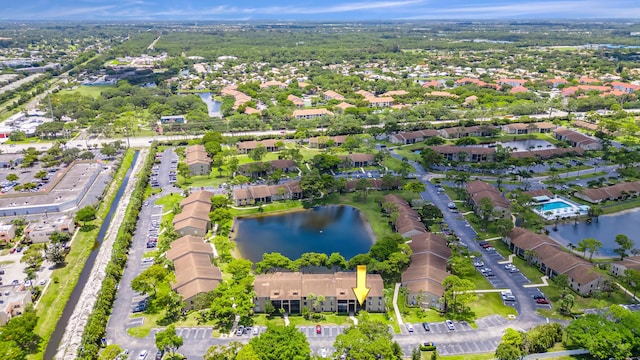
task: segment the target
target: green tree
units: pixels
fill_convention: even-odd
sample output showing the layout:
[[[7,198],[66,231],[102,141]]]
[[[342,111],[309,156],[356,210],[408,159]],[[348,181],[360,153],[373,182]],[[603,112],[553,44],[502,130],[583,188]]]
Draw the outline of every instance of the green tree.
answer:
[[[327,267],[336,267],[343,270],[348,268],[348,263],[344,257],[340,253],[336,252],[335,252],[330,255],[330,256],[327,262]]]
[[[113,157],[116,153],[116,148],[111,144],[104,144],[100,150],[101,153],[109,158]]]
[[[96,219],[96,210],[93,206],[89,205],[81,209],[76,213],[75,220],[83,223],[83,227],[89,221]]]
[[[237,341],[233,341],[227,345],[216,345],[209,347],[204,357],[204,360],[237,360],[238,352],[243,348],[243,344]]]
[[[280,253],[276,252],[262,254],[263,256],[262,261],[256,263],[256,273],[267,273],[271,271],[276,271],[289,270],[293,271],[297,270],[296,264],[291,260],[285,256]]]
[[[42,179],[46,177],[47,177],[48,173],[46,170],[40,170],[33,176],[36,178],[41,180]]]
[[[174,324],[170,324],[165,330],[160,331],[155,334],[155,339],[156,347],[160,350],[168,352],[172,354],[176,352],[183,344],[183,338],[177,335]]]
[[[590,253],[589,261],[591,261],[594,254],[599,251],[599,250],[602,246],[602,242],[599,241],[593,238],[587,238],[582,240],[578,243],[578,247],[585,250],[585,251]]]
[[[17,345],[23,352],[23,354],[30,353],[36,351],[42,339],[34,331],[38,318],[32,306],[28,306],[24,311],[22,315],[11,318],[7,324],[0,329],[0,344],[9,344],[4,350],[5,352],[18,354],[13,344]]]
[[[267,151],[264,145],[258,144],[254,149],[249,152],[248,156],[255,161],[261,161],[264,156],[266,155]]]
[[[229,262],[227,266],[226,271],[232,275],[232,281],[238,281],[245,278],[251,274],[251,270],[253,265],[251,261],[244,259],[235,259],[235,258]]]
[[[119,359],[120,354],[124,351],[123,350],[118,344],[111,344],[105,347],[105,348],[100,355],[99,360],[115,360]]]
[[[425,169],[428,169],[435,165],[443,164],[444,160],[444,156],[440,154],[430,148],[425,148],[420,152],[421,159],[421,163]]]
[[[163,266],[159,264],[154,264],[149,267],[143,271],[131,281],[131,288],[135,291],[139,292],[143,294],[148,294],[155,296],[158,285],[166,281],[171,274],[169,270]]]
[[[22,360],[26,360],[27,356],[26,352],[14,341],[0,341],[0,355],[3,359]]]
[[[623,234],[618,234],[615,239],[615,241],[618,246],[618,247],[614,249],[614,252],[620,256],[620,261],[624,260],[624,257],[627,256],[627,252],[633,248],[634,244],[633,240],[632,240],[627,236]]]
[[[503,336],[501,341],[496,350],[495,355],[499,360],[519,360],[523,355],[522,345],[523,339],[521,333],[511,328],[507,328]]]
[[[15,173],[11,173],[7,175],[6,178],[7,181],[17,181],[19,179],[18,175],[14,174]]]
[[[412,192],[418,194],[425,191],[425,185],[422,183],[418,181],[408,182],[404,187],[404,190]]]
[[[337,336],[334,344],[337,354],[346,353],[348,359],[359,360],[368,360],[383,359],[398,360],[402,358],[402,352],[397,343],[392,340],[392,336],[386,324],[376,321],[366,319],[359,319],[358,325],[353,325],[348,328],[341,334]]]
[[[466,309],[471,302],[477,299],[477,295],[473,291],[476,287],[472,281],[466,279],[462,279],[455,275],[451,275],[444,279],[442,284],[444,288],[444,297],[447,308],[448,311],[452,311],[453,313],[462,312]]]
[[[253,276],[248,276],[236,281],[224,281],[218,285],[214,291],[214,295],[213,300],[210,306],[210,315],[219,326],[226,329],[230,329],[233,326],[236,316],[240,316],[241,321],[248,318],[253,313],[253,300],[255,293],[253,290]]]
[[[251,339],[249,344],[252,348],[253,352],[257,355],[260,360],[306,360],[310,358],[311,352],[306,337],[293,326],[269,325],[266,331],[259,336]]]

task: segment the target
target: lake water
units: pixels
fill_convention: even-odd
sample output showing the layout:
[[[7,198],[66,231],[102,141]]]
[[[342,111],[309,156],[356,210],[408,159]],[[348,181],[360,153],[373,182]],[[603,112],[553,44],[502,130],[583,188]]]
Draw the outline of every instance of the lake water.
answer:
[[[222,117],[222,114],[220,110],[221,102],[213,99],[212,97],[212,93],[210,92],[200,92],[202,93],[198,93],[198,94],[203,101],[207,106],[208,108],[208,112],[210,117]]]
[[[262,260],[262,254],[272,252],[279,252],[291,259],[297,259],[302,254],[308,252],[324,253],[328,255],[334,252],[340,252],[347,260],[358,254],[368,252],[374,241],[370,235],[370,227],[359,210],[348,206],[324,206],[307,210],[277,215],[237,219],[235,227],[237,247],[242,257],[255,262]]]
[[[613,251],[617,246],[615,239],[616,235],[621,234],[625,234],[635,242],[635,248],[640,248],[640,210],[628,212],[622,214],[601,216],[590,224],[582,222],[575,225],[571,223],[558,226],[558,231],[553,231],[552,227],[548,227],[550,233],[550,237],[566,246],[570,243],[576,245],[580,240],[591,237],[595,238],[603,243],[603,248],[599,251],[599,255],[606,256],[616,256]]]

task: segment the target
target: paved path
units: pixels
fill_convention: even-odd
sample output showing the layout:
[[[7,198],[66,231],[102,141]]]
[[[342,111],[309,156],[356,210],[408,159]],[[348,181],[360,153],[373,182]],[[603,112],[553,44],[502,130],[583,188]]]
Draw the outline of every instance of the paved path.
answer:
[[[616,285],[621,289],[627,294],[633,298],[631,299],[635,299],[637,303],[640,299],[638,296],[634,296],[634,294],[630,291],[621,285],[620,283],[616,282]]]
[[[547,283],[548,277],[546,276],[542,276],[541,279],[542,283],[540,284],[528,284],[522,285],[527,288],[538,287],[544,287],[549,286],[548,281]]]
[[[393,305],[398,324],[399,324],[401,328],[403,325],[403,320],[401,315],[397,304],[398,300],[399,288],[400,290],[401,283],[396,283],[395,285],[393,299]]]
[[[568,356],[573,355],[578,355],[589,354],[589,351],[586,349],[573,349],[575,350],[570,350],[542,353],[532,354],[528,355],[523,358],[525,360],[531,360],[549,358],[556,358]]]

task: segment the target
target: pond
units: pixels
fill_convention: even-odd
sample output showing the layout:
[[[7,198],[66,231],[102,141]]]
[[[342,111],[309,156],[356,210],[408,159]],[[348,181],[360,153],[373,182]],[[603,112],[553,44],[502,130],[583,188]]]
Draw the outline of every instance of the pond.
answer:
[[[210,92],[200,92],[202,93],[198,93],[198,95],[203,101],[207,106],[208,110],[208,113],[210,117],[222,117],[222,115],[220,111],[221,102],[213,99],[212,97],[212,93]]]
[[[582,222],[575,225],[571,223],[558,226],[558,231],[553,231],[552,227],[548,227],[550,237],[566,246],[569,244],[577,245],[580,240],[587,238],[592,237],[602,242],[603,246],[597,255],[606,256],[616,256],[613,251],[617,246],[615,239],[616,235],[621,234],[625,234],[635,242],[635,248],[640,248],[640,214],[640,209],[637,210],[616,214],[601,216],[590,224]]]
[[[532,139],[524,139],[520,140],[517,140],[497,143],[505,148],[512,148],[514,152],[533,150],[552,149],[557,148],[549,142],[544,140]],[[495,147],[496,143],[492,143],[494,144],[482,145],[484,147]]]
[[[368,252],[375,239],[370,226],[360,211],[350,206],[324,206],[307,210],[268,216],[241,218],[237,219],[235,225],[237,247],[242,257],[255,262],[262,260],[262,254],[272,252],[279,252],[291,259],[297,259],[302,254],[308,252],[324,253],[330,255],[334,252],[338,252],[348,260],[355,255]]]

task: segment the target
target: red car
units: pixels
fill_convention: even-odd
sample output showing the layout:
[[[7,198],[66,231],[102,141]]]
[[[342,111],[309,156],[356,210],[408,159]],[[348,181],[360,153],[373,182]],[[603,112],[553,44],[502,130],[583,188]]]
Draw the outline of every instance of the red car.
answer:
[[[10,254],[11,254],[15,253],[16,249],[17,248],[13,248],[11,249],[10,250]]]
[[[321,329],[321,325],[317,324],[315,330],[316,328],[316,334],[321,334],[322,330]]]
[[[539,304],[549,304],[549,301],[545,298],[538,298],[537,300],[536,298],[536,303]]]

